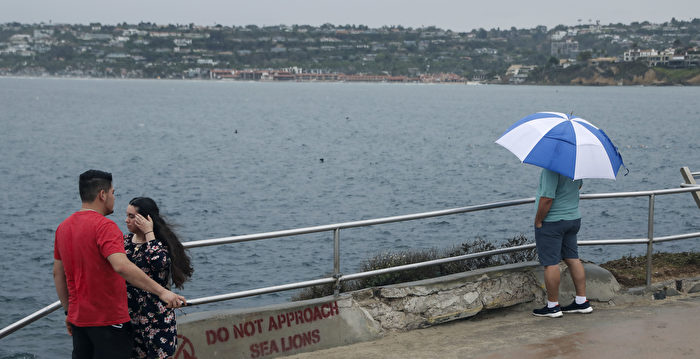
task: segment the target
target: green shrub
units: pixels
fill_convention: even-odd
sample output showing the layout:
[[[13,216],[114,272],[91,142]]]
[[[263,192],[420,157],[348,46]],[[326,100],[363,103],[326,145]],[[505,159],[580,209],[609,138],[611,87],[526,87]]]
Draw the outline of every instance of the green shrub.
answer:
[[[696,68],[676,69],[672,69],[660,67],[655,67],[654,69],[656,72],[658,77],[667,79],[673,83],[682,83],[686,80],[694,77],[700,75],[700,69]]]
[[[360,279],[355,281],[341,282],[340,292],[345,292],[368,288],[432,278],[494,266],[530,261],[536,259],[536,252],[533,248],[527,250],[463,260],[403,271],[388,273]],[[423,250],[410,250],[393,253],[382,253],[362,262],[361,271],[363,272],[451,257],[523,245],[529,242],[524,235],[520,234],[498,247],[480,238],[445,250],[439,250],[434,248]],[[334,294],[334,284],[304,288],[291,299],[295,301],[316,298]]]

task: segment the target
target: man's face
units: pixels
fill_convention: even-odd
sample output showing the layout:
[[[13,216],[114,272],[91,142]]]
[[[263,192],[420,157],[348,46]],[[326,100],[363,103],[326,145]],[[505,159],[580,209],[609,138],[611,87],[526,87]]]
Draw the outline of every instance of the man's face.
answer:
[[[113,213],[113,209],[115,200],[115,194],[114,196],[115,191],[113,186],[111,186],[109,190],[108,190],[106,194],[105,207],[106,211],[105,215],[109,215],[109,214]]]

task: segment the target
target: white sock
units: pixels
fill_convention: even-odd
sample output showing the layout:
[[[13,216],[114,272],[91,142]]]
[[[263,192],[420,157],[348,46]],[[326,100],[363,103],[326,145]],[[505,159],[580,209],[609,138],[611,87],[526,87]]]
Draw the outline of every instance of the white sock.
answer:
[[[576,304],[580,304],[578,305],[585,303],[587,299],[586,300],[586,296],[576,296],[575,299]]]
[[[550,308],[556,307],[560,303],[556,302],[547,301],[547,307]]]

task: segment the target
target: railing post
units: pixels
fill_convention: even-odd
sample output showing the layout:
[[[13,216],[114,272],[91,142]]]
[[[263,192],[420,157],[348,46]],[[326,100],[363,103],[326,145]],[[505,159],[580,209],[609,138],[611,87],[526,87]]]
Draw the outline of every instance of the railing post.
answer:
[[[646,277],[646,289],[650,290],[651,287],[652,269],[653,239],[654,239],[653,233],[654,229],[654,209],[655,195],[651,194],[649,197],[648,227],[648,233],[647,254]]]
[[[335,296],[339,295],[340,289],[340,278],[342,275],[340,272],[340,256],[339,252],[340,248],[340,235],[339,237],[340,228],[336,228],[334,231],[334,263],[333,276],[336,280],[334,288],[334,294]]]

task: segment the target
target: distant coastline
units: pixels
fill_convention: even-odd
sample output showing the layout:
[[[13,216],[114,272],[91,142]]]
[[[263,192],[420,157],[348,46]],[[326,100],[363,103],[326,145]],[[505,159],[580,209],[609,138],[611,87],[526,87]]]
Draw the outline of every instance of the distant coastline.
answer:
[[[634,22],[628,25],[591,23],[574,26],[560,25],[550,29],[544,26],[527,29],[475,29],[469,32],[456,32],[433,27],[408,28],[400,26],[369,27],[361,25],[310,25],[243,26],[161,25],[145,22],[134,24],[32,24],[10,23],[0,24],[0,75],[105,78],[195,79],[215,80],[368,82],[563,85],[623,86],[628,85],[698,85],[700,81],[700,18],[689,21],[672,20],[661,24]]]
[[[523,85],[536,86],[700,86],[700,69],[683,78],[672,80],[658,76],[654,69],[649,69],[649,73],[644,76],[635,76],[629,79],[623,80],[597,75],[586,77],[576,77],[568,83],[551,81],[512,83],[481,81],[418,81],[414,80],[392,81],[370,80],[366,81],[360,80],[347,81],[343,80],[304,80],[294,81],[239,79],[217,79],[195,78],[139,78],[117,77],[77,76],[62,76],[46,74],[34,75],[0,74],[0,78],[35,79],[65,79],[88,80],[134,80],[183,81],[224,82],[289,83],[360,83],[393,84],[432,85],[462,85],[471,86],[494,85],[506,85],[519,86]]]

